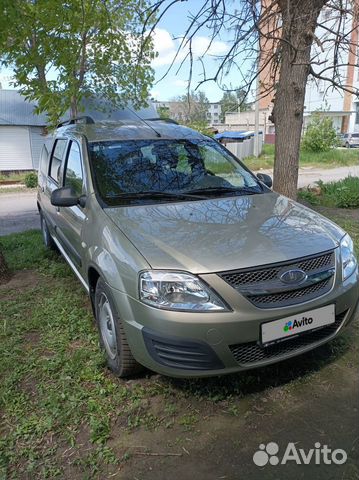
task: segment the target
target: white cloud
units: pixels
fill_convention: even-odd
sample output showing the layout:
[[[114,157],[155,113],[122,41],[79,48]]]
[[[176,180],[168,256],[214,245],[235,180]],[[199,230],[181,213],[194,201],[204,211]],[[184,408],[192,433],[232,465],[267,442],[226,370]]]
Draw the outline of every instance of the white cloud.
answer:
[[[156,28],[153,33],[154,46],[156,51],[160,53],[167,52],[175,48],[175,44],[171,36],[167,30],[159,28]]]
[[[187,88],[188,86],[188,81],[183,80],[179,79],[175,79],[177,80],[174,80],[173,85],[177,87],[183,88]]]
[[[177,52],[178,47],[178,43],[173,40],[170,34],[166,29],[156,28],[153,33],[154,50],[158,52],[158,57],[153,60],[152,65],[154,68],[163,66],[171,64],[175,57]],[[176,63],[184,58],[184,54],[181,53],[177,56]]]
[[[181,43],[180,39],[174,40],[171,35],[167,30],[160,28],[156,28],[153,33],[154,50],[158,52],[158,57],[154,59],[152,64],[154,68],[164,66],[168,66],[173,62],[178,64],[180,62],[185,58],[188,52],[188,42],[179,52],[178,49]],[[228,49],[228,45],[224,42],[215,40],[211,43],[209,37],[203,36],[198,36],[193,38],[192,43],[192,50],[195,59],[207,55],[220,55],[225,53]]]
[[[205,36],[198,36],[193,39],[192,46],[194,54],[198,57],[205,55],[205,54],[210,55],[219,55],[224,54],[228,50],[228,46],[225,42],[219,41],[213,40],[215,41],[210,42],[210,38]]]
[[[155,99],[155,100],[159,99],[159,98],[161,94],[161,92],[157,90],[152,90],[150,93],[150,97]]]

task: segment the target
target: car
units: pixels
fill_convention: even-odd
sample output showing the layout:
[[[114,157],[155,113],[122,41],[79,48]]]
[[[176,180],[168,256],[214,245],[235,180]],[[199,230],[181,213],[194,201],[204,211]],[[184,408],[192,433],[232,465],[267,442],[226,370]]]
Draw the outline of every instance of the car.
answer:
[[[341,134],[340,137],[341,144],[343,147],[350,148],[354,147],[357,148],[359,147],[359,133],[348,133],[344,134]]]
[[[47,247],[59,250],[89,294],[102,348],[110,368],[119,377],[135,375],[144,367],[168,376],[179,377],[216,376],[268,365],[305,353],[334,338],[358,315],[359,273],[352,240],[346,232],[325,217],[271,190],[271,178],[263,173],[257,176],[217,141],[191,129],[167,120],[124,120],[120,122],[95,121],[88,118],[84,121],[73,120],[57,129],[49,154],[42,157],[39,170],[38,204],[43,240]]]

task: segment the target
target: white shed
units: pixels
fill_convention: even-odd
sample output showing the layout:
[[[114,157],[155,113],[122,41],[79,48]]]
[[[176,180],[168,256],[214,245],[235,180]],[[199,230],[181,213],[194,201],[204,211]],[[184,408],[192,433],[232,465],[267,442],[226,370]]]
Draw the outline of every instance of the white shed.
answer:
[[[46,115],[34,115],[35,104],[29,102],[15,90],[0,90],[0,171],[34,170],[38,168],[40,153],[45,140],[46,130]]]

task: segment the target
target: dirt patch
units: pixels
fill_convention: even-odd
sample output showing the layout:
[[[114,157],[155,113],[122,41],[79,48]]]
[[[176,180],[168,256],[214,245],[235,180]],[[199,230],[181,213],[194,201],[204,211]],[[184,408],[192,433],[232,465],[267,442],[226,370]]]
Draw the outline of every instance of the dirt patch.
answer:
[[[11,275],[7,265],[5,261],[5,259],[0,249],[0,285],[7,283],[9,280]]]
[[[35,287],[40,283],[42,277],[39,273],[33,270],[23,270],[15,273],[6,283],[2,284],[0,283],[0,299],[12,298],[18,294]],[[6,293],[6,298],[4,297]]]
[[[350,220],[354,221],[359,222],[359,209],[350,209],[336,208],[332,208],[321,206],[316,206],[315,209],[317,211],[323,215],[329,217],[338,217],[346,220]]]
[[[32,348],[33,346],[38,344],[40,340],[40,332],[36,331],[29,331],[24,334],[24,341],[27,349],[28,348]]]
[[[34,398],[37,394],[37,383],[36,379],[31,376],[25,376],[27,377],[23,378],[19,385],[20,389],[27,394],[30,398]]]
[[[22,184],[21,180],[0,180],[0,186],[11,185],[17,185]]]
[[[345,220],[349,220],[358,222],[359,216],[359,209],[357,208],[351,209],[327,207],[317,205],[313,205],[303,199],[299,199],[299,202],[305,206],[314,210],[326,217],[331,218],[337,218]]]
[[[126,448],[130,459],[122,468],[120,476],[121,480],[146,479],[167,480],[176,472],[175,478],[190,479],[194,475],[196,480],[245,478],[256,480],[262,477],[268,479],[291,478],[313,478],[325,480],[343,478],[354,480],[359,471],[358,458],[358,441],[359,427],[357,422],[358,410],[353,406],[357,404],[358,388],[357,371],[347,377],[329,375],[330,379],[324,389],[323,382],[313,382],[310,388],[300,387],[292,397],[283,399],[279,392],[265,403],[259,395],[253,397],[245,412],[238,412],[234,417],[224,412],[219,412],[197,422],[192,432],[187,432],[178,426],[168,430],[160,429],[151,432],[141,429],[129,435],[119,435],[118,454],[121,455]],[[348,459],[345,465],[305,465],[297,465],[294,461],[285,465],[258,467],[253,462],[253,455],[262,443],[277,442],[281,456],[291,441],[306,451],[314,447],[316,441],[333,449],[342,448],[348,453]]]

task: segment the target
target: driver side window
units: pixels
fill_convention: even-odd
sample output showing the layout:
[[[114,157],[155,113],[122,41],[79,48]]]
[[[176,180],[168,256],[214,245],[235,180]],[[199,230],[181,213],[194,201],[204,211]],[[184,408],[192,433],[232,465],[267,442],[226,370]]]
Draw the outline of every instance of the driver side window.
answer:
[[[64,180],[64,187],[71,187],[74,192],[77,196],[81,196],[84,192],[83,185],[83,173],[82,168],[81,157],[79,147],[76,142],[71,142],[68,154],[65,173]]]

